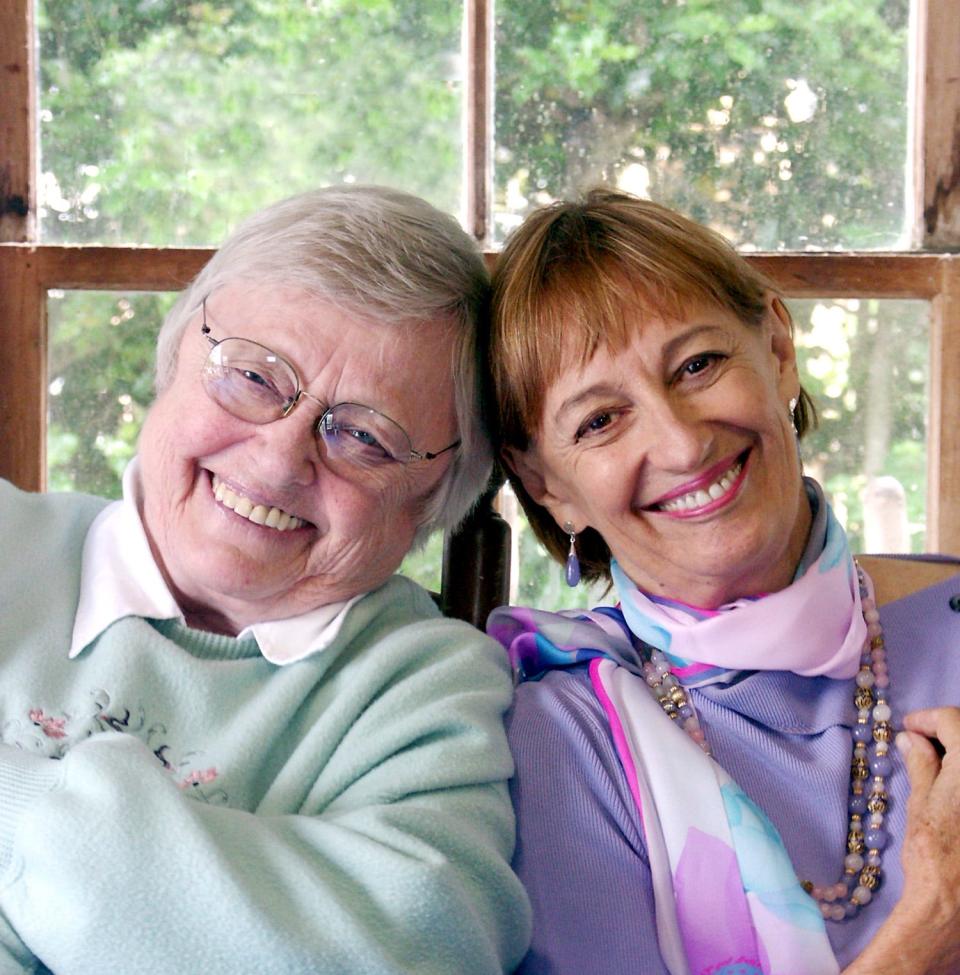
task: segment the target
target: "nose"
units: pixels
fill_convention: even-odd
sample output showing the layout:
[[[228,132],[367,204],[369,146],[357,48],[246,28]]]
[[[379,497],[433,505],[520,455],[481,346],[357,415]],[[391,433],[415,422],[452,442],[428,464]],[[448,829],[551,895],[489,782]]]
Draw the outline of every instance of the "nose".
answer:
[[[659,401],[652,408],[648,408],[645,420],[642,425],[647,446],[646,455],[649,462],[662,469],[677,473],[696,471],[709,457],[713,434],[711,429],[688,402],[667,397]]]
[[[261,468],[272,484],[279,486],[287,485],[308,486],[316,482],[321,466],[320,448],[316,436],[316,426],[322,409],[304,398],[285,416],[272,422],[257,427],[258,459]]]

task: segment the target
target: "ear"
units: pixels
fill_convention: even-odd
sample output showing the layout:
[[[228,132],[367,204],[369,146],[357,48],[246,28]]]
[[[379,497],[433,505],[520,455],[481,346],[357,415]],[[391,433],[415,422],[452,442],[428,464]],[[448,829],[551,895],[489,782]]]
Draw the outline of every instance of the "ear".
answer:
[[[504,463],[520,480],[528,495],[537,503],[543,506],[547,491],[541,465],[533,447],[526,450],[506,446],[501,449],[501,458]]]
[[[778,372],[778,389],[785,403],[799,396],[800,392],[800,383],[793,334],[793,324],[791,315],[782,299],[770,292],[767,297],[768,310],[766,317],[770,333],[771,352],[774,358]]]
[[[568,522],[578,531],[586,527],[584,516],[574,504],[566,498],[561,487],[551,478],[534,445],[524,450],[504,446],[501,451],[501,459],[520,480],[527,494],[539,505],[547,510],[561,528]]]

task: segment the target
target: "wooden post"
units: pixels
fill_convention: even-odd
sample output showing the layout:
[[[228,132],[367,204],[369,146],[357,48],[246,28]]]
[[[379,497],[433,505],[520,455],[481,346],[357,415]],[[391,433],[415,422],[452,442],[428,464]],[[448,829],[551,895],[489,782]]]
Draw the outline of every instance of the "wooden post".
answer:
[[[933,299],[931,307],[931,362],[930,409],[927,522],[930,527],[925,547],[929,551],[960,555],[960,255],[942,258],[942,284],[938,295]]]
[[[0,0],[0,241],[27,241],[35,238],[36,200],[36,153],[34,133],[35,117],[32,3],[28,0]]]
[[[26,490],[42,490],[45,482],[46,410],[46,323],[45,292],[39,281],[36,255],[27,247],[0,244],[0,340],[3,344],[3,383],[0,389],[0,475]]]
[[[960,245],[960,13],[956,0],[918,0],[915,6],[912,123],[915,225],[914,241],[923,249],[958,249]]]
[[[464,225],[479,242],[486,243],[490,241],[492,226],[492,164],[491,155],[493,135],[493,0],[465,0],[463,58],[466,74],[464,92],[464,189],[463,193]]]
[[[914,241],[921,249],[960,251],[960,17],[956,0],[917,0],[913,8],[914,61],[911,111],[912,125]],[[943,258],[939,284],[931,305],[931,369],[927,525],[927,550],[960,554],[960,329],[960,257]]]

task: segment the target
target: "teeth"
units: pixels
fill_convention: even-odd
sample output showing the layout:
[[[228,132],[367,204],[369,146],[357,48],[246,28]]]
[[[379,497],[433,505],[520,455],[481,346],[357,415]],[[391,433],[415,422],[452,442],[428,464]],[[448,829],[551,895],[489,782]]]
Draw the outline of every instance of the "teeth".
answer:
[[[663,503],[659,506],[660,510],[671,512],[688,510],[702,507],[719,498],[728,492],[740,473],[742,467],[741,463],[737,463],[720,478],[706,489],[699,489],[690,493]]]
[[[255,504],[243,495],[238,494],[224,484],[218,477],[213,476],[214,496],[216,500],[239,515],[254,523],[280,531],[292,530],[307,524],[303,520],[276,507],[267,508],[264,504]]]

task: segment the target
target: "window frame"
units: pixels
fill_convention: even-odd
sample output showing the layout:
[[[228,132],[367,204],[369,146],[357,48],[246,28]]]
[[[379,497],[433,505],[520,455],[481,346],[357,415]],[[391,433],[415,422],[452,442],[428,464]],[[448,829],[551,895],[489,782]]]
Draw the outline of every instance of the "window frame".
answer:
[[[910,298],[930,301],[930,393],[928,435],[927,551],[960,553],[960,164],[956,157],[956,120],[960,118],[960,25],[955,0],[913,0],[911,29],[910,138],[912,161],[912,194],[908,201],[916,250],[905,252],[758,253],[746,256],[778,283],[789,298]],[[42,244],[37,235],[36,54],[33,33],[34,0],[0,0],[0,65],[4,94],[0,101],[0,328],[6,366],[0,398],[0,475],[27,490],[44,490],[46,477],[47,350],[47,294],[49,290],[181,290],[208,260],[214,249]],[[484,246],[491,267],[497,258],[489,243],[492,237],[493,0],[465,0],[464,49],[468,67],[465,103],[464,224]]]

